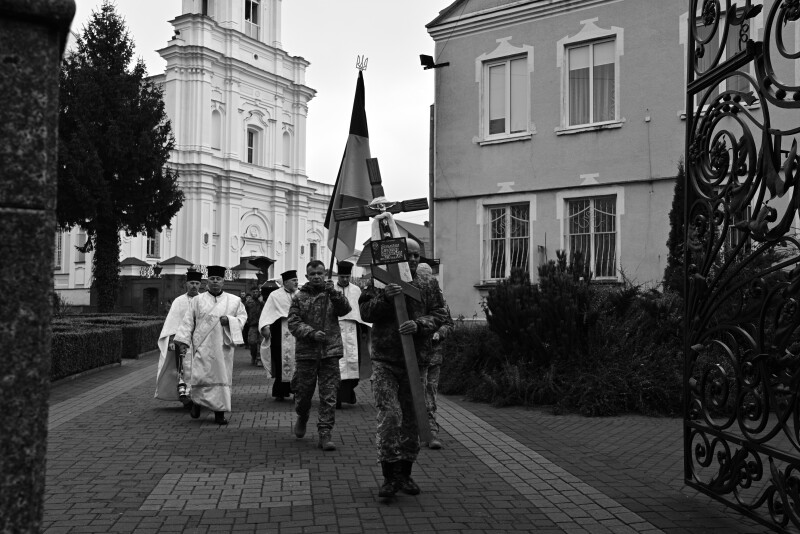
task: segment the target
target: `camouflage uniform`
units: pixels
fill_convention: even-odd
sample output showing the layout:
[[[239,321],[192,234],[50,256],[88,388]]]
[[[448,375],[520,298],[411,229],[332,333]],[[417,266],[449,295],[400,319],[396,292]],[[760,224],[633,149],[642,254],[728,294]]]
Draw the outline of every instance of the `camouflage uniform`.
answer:
[[[258,328],[258,324],[259,318],[263,305],[256,301],[251,301],[245,304],[245,308],[248,316],[245,326],[249,329],[245,340],[247,342],[251,356],[251,360],[254,365],[260,357],[259,353],[260,335]]]
[[[327,294],[324,288],[305,284],[293,299],[288,318],[288,329],[296,339],[295,353],[296,367],[290,384],[295,395],[295,411],[300,419],[307,420],[314,391],[319,381],[319,397],[320,401],[317,427],[320,435],[330,434],[335,422],[335,408],[340,377],[338,360],[344,355],[338,317],[346,314],[352,309],[343,294],[335,291]],[[322,344],[314,340],[314,334],[323,328],[323,323],[327,341]]]
[[[372,388],[377,410],[377,429],[376,444],[379,462],[391,463],[401,461],[414,463],[419,451],[419,439],[408,377],[393,302],[385,297],[382,289],[371,288],[362,294],[359,303],[362,319],[373,323],[372,336]],[[422,297],[421,303],[406,296],[406,302],[409,318],[417,324],[417,331],[413,336],[421,376],[423,376],[431,358],[431,336],[444,322],[447,313],[441,291],[435,279],[415,277],[411,284],[419,289]]]
[[[426,386],[426,407],[428,415],[429,424],[432,432],[436,433],[440,429],[436,418],[437,404],[436,404],[440,372],[443,359],[442,347],[441,343],[453,330],[454,324],[450,315],[449,308],[445,303],[446,309],[446,319],[444,324],[435,332],[439,334],[439,340],[432,343],[432,349],[430,365],[428,366],[425,378]]]

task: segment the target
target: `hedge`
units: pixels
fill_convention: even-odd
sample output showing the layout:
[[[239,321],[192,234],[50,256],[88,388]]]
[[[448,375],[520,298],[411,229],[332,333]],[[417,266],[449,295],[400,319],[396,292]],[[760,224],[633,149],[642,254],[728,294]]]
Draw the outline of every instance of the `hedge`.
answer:
[[[53,331],[51,349],[51,356],[52,360],[50,380],[54,381],[71,375],[107,365],[121,362],[123,339],[122,331],[118,329],[98,328],[80,328],[69,331]]]
[[[121,362],[121,358],[135,358],[140,354],[157,348],[157,342],[164,319],[150,316],[105,316],[93,315],[88,317],[82,316],[72,316],[54,320],[52,325],[51,366],[51,381],[107,365]]]

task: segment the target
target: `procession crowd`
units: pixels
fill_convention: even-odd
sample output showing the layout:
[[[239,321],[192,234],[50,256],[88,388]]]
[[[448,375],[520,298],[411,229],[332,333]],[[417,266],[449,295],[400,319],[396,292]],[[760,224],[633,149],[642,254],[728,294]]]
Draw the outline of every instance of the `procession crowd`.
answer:
[[[356,404],[355,389],[359,382],[362,365],[369,359],[372,368],[371,383],[376,412],[376,448],[384,479],[377,496],[388,499],[399,491],[416,496],[421,490],[410,476],[421,447],[441,448],[436,417],[436,397],[442,360],[441,341],[452,331],[453,323],[441,290],[428,265],[420,262],[419,244],[408,239],[408,282],[382,284],[376,281],[364,290],[350,281],[353,263],[339,262],[335,284],[322,262],[314,259],[305,266],[307,283],[300,287],[296,269],[283,272],[279,280],[269,280],[249,294],[243,292],[238,296],[223,291],[225,267],[208,266],[205,292],[200,292],[202,274],[191,269],[187,272],[186,293],[174,299],[159,338],[160,356],[155,397],[161,400],[182,402],[194,418],[200,418],[203,408],[214,412],[216,424],[227,425],[232,408],[231,395],[234,347],[248,345],[252,365],[264,368],[266,379],[272,379],[271,397],[280,402],[292,395],[296,415],[292,430],[297,439],[305,438],[314,392],[318,390],[317,430],[319,447],[324,451],[336,450],[333,434],[337,410],[343,403]],[[401,335],[412,338],[428,421],[416,420],[412,387],[406,362]],[[398,322],[397,306],[404,303],[409,320]],[[430,441],[420,442],[420,425],[430,427]]]

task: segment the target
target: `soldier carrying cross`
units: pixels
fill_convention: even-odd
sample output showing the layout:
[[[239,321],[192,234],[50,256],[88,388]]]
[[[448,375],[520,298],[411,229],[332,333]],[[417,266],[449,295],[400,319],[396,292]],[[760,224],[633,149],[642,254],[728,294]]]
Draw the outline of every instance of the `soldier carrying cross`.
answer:
[[[420,257],[420,244],[408,239],[406,258],[410,274],[404,282],[398,276],[400,269],[393,263],[387,271],[373,267],[373,276],[388,282],[385,288],[373,288],[365,291],[358,302],[362,319],[373,323],[372,336],[372,388],[377,411],[377,427],[376,446],[385,481],[379,490],[379,498],[389,498],[399,490],[414,496],[421,491],[410,475],[420,449],[419,435],[429,436],[424,401],[423,377],[431,356],[431,336],[446,320],[447,312],[442,294],[437,281],[431,277],[424,279],[415,276]],[[375,207],[381,203],[377,197],[366,210],[358,208],[362,215],[373,214],[376,220],[373,224],[373,240],[384,238],[387,230],[394,236],[398,235],[390,211]],[[376,159],[370,159],[368,165],[373,194],[383,194]],[[391,211],[404,211],[416,201],[410,201],[394,207]],[[336,210],[337,221],[347,217],[348,210]],[[415,415],[415,404],[421,404],[421,416]],[[360,214],[353,213],[348,216],[355,218]]]

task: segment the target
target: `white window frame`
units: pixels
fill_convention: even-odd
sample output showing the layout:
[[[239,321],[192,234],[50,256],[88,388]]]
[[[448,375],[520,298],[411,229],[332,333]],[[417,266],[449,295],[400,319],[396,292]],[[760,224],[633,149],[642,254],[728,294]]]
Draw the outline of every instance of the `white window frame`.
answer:
[[[479,121],[478,128],[479,134],[473,138],[473,142],[480,145],[484,145],[516,141],[529,140],[536,132],[536,128],[532,118],[531,96],[532,86],[531,80],[534,70],[534,47],[530,45],[524,45],[517,47],[510,44],[511,36],[495,40],[499,45],[491,52],[483,54],[475,59],[475,80],[479,87]],[[510,133],[510,95],[505,97],[507,124],[505,133],[489,134],[489,103],[490,93],[489,68],[504,63],[508,66],[506,70],[506,80],[510,83],[510,61],[515,59],[525,59],[528,75],[525,98],[526,108],[524,112],[526,127],[522,132]],[[511,91],[511,84],[507,82],[506,90]]]
[[[54,252],[54,270],[61,270],[63,266],[63,250],[64,234],[61,230],[57,230],[55,235]]]
[[[595,23],[600,19],[593,18],[580,21],[582,28],[576,35],[562,37],[557,43],[557,66],[561,72],[560,126],[554,129],[557,135],[565,135],[597,130],[619,128],[627,121],[621,114],[622,107],[621,94],[621,58],[624,54],[624,32],[623,28],[613,26],[608,29],[599,28]],[[569,125],[569,49],[613,40],[615,45],[615,58],[614,67],[615,73],[614,100],[615,104],[614,119],[577,125]],[[590,121],[594,118],[590,115]],[[592,99],[590,94],[590,104]]]
[[[260,9],[261,7],[260,0],[245,0],[244,7],[244,18],[245,34],[249,37],[258,40],[260,36],[260,26],[261,14]],[[247,13],[248,3],[250,8],[250,19],[247,18]],[[254,13],[256,17],[252,17]]]
[[[149,258],[161,258],[160,252],[161,238],[162,233],[159,229],[154,232],[155,233],[147,232],[146,239],[146,256]]]
[[[688,48],[689,44],[694,45],[694,41],[689,34],[689,14],[688,11],[680,15],[679,20],[679,43],[683,49],[683,72],[684,88],[687,84],[688,54]],[[764,21],[764,9],[749,21],[750,27],[749,37],[753,40],[758,40],[763,29]],[[748,74],[755,79],[755,65],[751,62],[748,66]],[[677,116],[681,119],[686,119],[686,110],[682,109],[677,112]],[[752,5],[763,5],[763,0],[751,0]],[[720,92],[726,90],[725,79],[718,88]],[[760,103],[757,101],[748,108],[753,109],[760,107]],[[796,27],[796,39],[800,37],[800,27]],[[720,60],[724,61],[729,55],[731,51],[727,49],[725,52],[726,56]],[[721,42],[721,34],[718,29],[717,37]],[[697,100],[700,95],[695,95],[695,106],[697,106]],[[720,25],[724,24],[724,14],[720,21]],[[682,101],[685,108],[685,95]],[[797,75],[796,83],[800,79]]]
[[[571,201],[601,197],[616,196],[616,214],[615,227],[616,231],[615,248],[615,255],[616,277],[595,277],[593,258],[589,267],[594,279],[608,281],[619,281],[621,277],[621,261],[623,244],[622,217],[625,213],[625,192],[623,187],[619,186],[584,187],[558,192],[556,196],[556,217],[560,223],[560,250],[566,250],[569,255],[568,244],[565,238],[568,228],[568,216],[567,203]]]
[[[263,130],[257,127],[250,125],[248,125],[246,129],[245,138],[245,162],[254,165],[262,165],[263,139]],[[250,134],[253,133],[253,141],[251,145]]]
[[[490,268],[487,256],[489,248],[488,244],[489,236],[487,235],[490,212],[492,208],[510,207],[520,205],[527,205],[529,210],[528,249],[528,265],[529,277],[533,278],[534,259],[533,230],[537,215],[537,196],[533,194],[511,194],[478,199],[476,203],[476,223],[479,229],[478,235],[479,239],[478,243],[480,280],[479,285],[499,283],[503,278],[490,278]],[[506,261],[506,279],[510,273],[511,263]]]
[[[76,236],[76,241],[77,247],[82,247],[86,245],[86,235],[85,231],[79,231]],[[75,263],[83,263],[87,260],[85,259],[86,254],[80,250],[76,249],[76,254]]]

